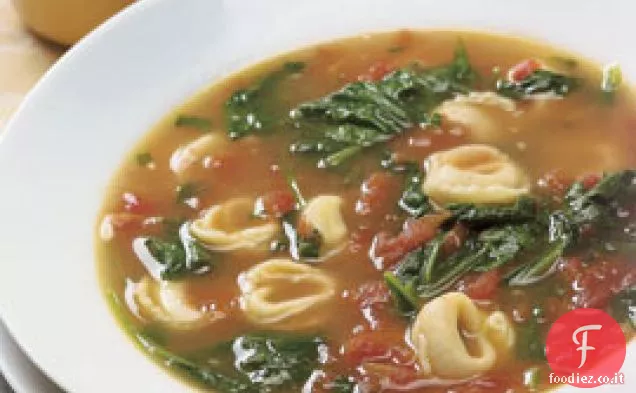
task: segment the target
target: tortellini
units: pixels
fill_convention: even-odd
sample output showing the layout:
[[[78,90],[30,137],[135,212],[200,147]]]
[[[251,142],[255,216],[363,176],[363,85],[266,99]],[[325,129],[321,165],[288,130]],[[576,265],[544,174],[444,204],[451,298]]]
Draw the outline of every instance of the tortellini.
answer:
[[[459,95],[454,99],[445,101],[434,111],[441,115],[451,123],[460,124],[468,129],[472,140],[480,142],[494,142],[500,140],[508,129],[514,129],[514,122],[519,114],[515,102],[509,98],[501,96],[493,92],[472,92],[467,95]]]
[[[303,210],[302,216],[306,223],[316,230],[320,234],[325,245],[329,247],[335,246],[342,242],[347,235],[347,228],[341,215],[342,198],[338,196],[325,195],[316,197],[310,200]]]
[[[241,305],[246,316],[252,323],[282,330],[292,330],[315,326],[325,316],[326,306],[333,298],[336,292],[336,286],[334,280],[319,269],[286,259],[271,259],[253,267],[242,275],[239,280],[241,292]]]
[[[196,163],[202,161],[206,155],[225,150],[224,149],[227,144],[227,141],[225,137],[219,133],[209,133],[202,136],[190,143],[181,147],[173,153],[170,159],[170,169],[177,174],[180,175],[184,173]]]
[[[435,299],[425,305],[419,313],[411,330],[411,339],[423,372],[442,378],[461,379],[473,377],[492,369],[508,355],[515,342],[514,330],[504,313],[497,312],[487,315],[478,309],[469,297],[459,292],[450,292]]]
[[[186,292],[186,283],[180,282],[155,281],[148,277],[144,277],[139,283],[135,284],[133,292],[133,297],[137,305],[142,316],[155,321],[166,324],[175,329],[194,329],[209,324],[220,318],[224,317],[223,313],[203,308],[197,308],[188,303]]]
[[[493,147],[475,144],[461,146],[453,149],[432,154],[427,161],[427,176],[422,186],[424,191],[437,203],[482,203],[486,204],[509,203],[528,192],[529,186],[527,178],[521,169],[505,154]]]
[[[248,198],[236,198],[219,205],[213,206],[206,211],[202,217],[193,221],[190,225],[190,232],[210,249],[220,251],[228,251],[242,249],[256,249],[265,245],[276,236],[280,228],[276,223],[270,222],[261,223],[251,226],[256,220],[253,216],[253,201]]]

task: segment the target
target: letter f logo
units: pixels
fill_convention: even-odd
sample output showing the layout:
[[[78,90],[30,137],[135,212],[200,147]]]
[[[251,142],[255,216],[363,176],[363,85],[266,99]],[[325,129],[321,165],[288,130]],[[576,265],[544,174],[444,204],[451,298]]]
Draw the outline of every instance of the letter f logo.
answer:
[[[576,350],[581,352],[581,362],[578,368],[581,368],[585,364],[588,350],[594,350],[597,348],[587,345],[588,341],[588,331],[593,330],[601,330],[602,325],[598,324],[596,325],[588,325],[582,326],[575,330],[572,335],[572,340],[575,344],[580,345]],[[582,332],[582,339],[580,343],[578,339],[577,335]]]

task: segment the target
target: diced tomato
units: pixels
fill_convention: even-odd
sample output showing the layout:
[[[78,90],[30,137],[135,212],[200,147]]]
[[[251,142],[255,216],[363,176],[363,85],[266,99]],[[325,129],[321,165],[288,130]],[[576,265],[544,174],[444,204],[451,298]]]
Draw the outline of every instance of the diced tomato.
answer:
[[[556,170],[550,171],[545,174],[539,179],[537,183],[540,189],[544,189],[545,193],[553,197],[558,200],[561,200],[564,196],[566,192],[573,183],[574,179],[566,174],[563,170],[557,169]]]
[[[510,387],[511,383],[509,381],[496,379],[491,377],[483,377],[474,379],[467,382],[466,384],[458,386],[457,391],[463,393],[502,393],[510,391]]]
[[[545,316],[548,321],[554,321],[564,314],[569,310],[567,299],[564,299],[559,297],[551,296],[546,299],[544,303]]]
[[[360,382],[363,386],[372,388],[364,391],[381,391],[378,389],[381,385],[389,391],[400,390],[419,378],[416,356],[412,349],[404,341],[404,334],[402,329],[363,332],[350,339],[342,348],[343,357],[342,359],[346,367],[360,370],[364,377]]]
[[[511,311],[512,318],[515,322],[520,323],[525,323],[531,318],[532,314],[532,308],[534,303],[534,299],[525,291],[521,290],[513,290],[509,296],[509,303],[511,307],[510,311]]]
[[[343,348],[343,361],[350,367],[357,367],[365,361],[372,360],[386,360],[389,356],[389,345],[380,337],[374,332],[364,332],[355,336],[348,341]]]
[[[308,221],[303,218],[305,217],[301,217],[298,221],[297,226],[297,230],[298,234],[304,237],[309,237],[314,233],[315,229]]]
[[[370,362],[363,365],[364,373],[368,378],[365,382],[372,388],[366,391],[388,391],[392,392],[410,390],[409,385],[418,380],[421,376],[415,364],[411,363],[406,365],[400,364],[391,364]]]
[[[364,318],[368,323],[370,330],[376,330],[383,329],[387,330],[395,328],[399,325],[401,321],[399,316],[395,312],[392,303],[390,292],[384,281],[372,281],[364,283],[354,290],[351,298],[356,304],[361,311]]]
[[[152,213],[153,209],[152,205],[148,202],[143,200],[136,195],[130,192],[126,192],[122,194],[122,199],[124,203],[124,209],[128,212],[135,214],[147,214]]]
[[[459,290],[463,292],[472,299],[477,300],[491,300],[495,298],[501,279],[501,273],[495,269],[487,272],[467,275],[463,278],[458,286]]]
[[[387,363],[399,363],[406,364],[413,360],[414,356],[413,351],[404,343],[402,330],[379,330],[377,331],[364,331],[351,338],[342,348],[343,358],[344,363],[349,367],[356,367],[366,362]]]
[[[366,216],[371,215],[378,216],[386,214],[394,208],[396,202],[399,197],[399,192],[401,188],[401,182],[397,177],[386,172],[375,172],[363,183],[360,197],[356,205],[356,212],[360,215]]]
[[[371,306],[388,304],[391,300],[390,292],[384,281],[370,281],[359,286],[353,297],[353,299],[357,302],[359,307],[362,308]]]
[[[142,226],[143,217],[136,214],[121,212],[123,213],[118,213],[110,214],[108,217],[109,222],[115,230],[125,230],[129,229],[138,228]]]
[[[443,214],[436,214],[422,217],[418,219],[408,219],[405,223],[403,231],[394,238],[384,232],[380,233],[375,237],[372,248],[371,256],[377,268],[383,270],[391,267],[405,256],[406,254],[431,240],[437,233],[439,226],[447,219],[447,215]]]
[[[119,234],[124,234],[139,230],[142,226],[144,218],[138,215],[126,212],[120,212],[107,215],[103,218],[100,227],[100,236],[102,240],[106,241],[110,240]]]
[[[442,246],[442,250],[447,256],[459,250],[464,243],[468,234],[468,229],[464,225],[458,224],[452,228],[446,236]]]
[[[525,79],[537,70],[541,68],[541,64],[533,59],[527,59],[517,64],[510,68],[508,75],[509,80],[515,82],[521,81]]]
[[[385,375],[389,380],[392,387],[397,389],[408,386],[408,385],[417,380],[420,376],[416,367],[412,364],[410,365],[391,365],[386,368],[387,373]]]
[[[629,264],[624,261],[616,260],[602,260],[591,263],[587,266],[583,264],[581,260],[577,258],[566,258],[558,266],[560,272],[562,276],[570,285],[572,294],[571,302],[574,307],[593,308],[602,308],[606,307],[613,296],[628,288],[636,284],[636,266]]]
[[[584,176],[582,180],[583,185],[586,190],[588,190],[594,187],[601,180],[601,176],[597,174],[589,174],[585,176]]]
[[[358,80],[363,81],[376,81],[380,80],[389,73],[394,70],[394,67],[389,66],[385,61],[378,61],[370,66],[368,70],[364,73],[358,76]]]
[[[370,228],[365,226],[361,226],[352,232],[349,244],[349,251],[353,253],[364,252],[366,253],[370,246],[374,236],[373,230]]]
[[[280,217],[295,209],[296,203],[295,198],[292,192],[287,190],[277,190],[266,193],[261,199],[264,208],[266,213],[277,217]]]

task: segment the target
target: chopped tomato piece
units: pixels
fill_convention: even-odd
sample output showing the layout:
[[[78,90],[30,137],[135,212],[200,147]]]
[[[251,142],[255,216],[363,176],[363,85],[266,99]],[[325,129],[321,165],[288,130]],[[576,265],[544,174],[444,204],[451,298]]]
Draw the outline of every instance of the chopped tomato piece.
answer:
[[[293,210],[296,205],[295,197],[291,191],[283,190],[277,190],[266,193],[261,199],[264,208],[266,213],[277,217],[280,217]]]
[[[545,315],[548,321],[554,321],[564,314],[569,311],[568,306],[567,300],[559,297],[551,296],[546,299],[544,305]]]
[[[372,383],[372,386],[383,386],[382,391],[402,391],[409,388],[409,385],[419,379],[420,375],[417,368],[414,363],[406,365],[400,364],[391,364],[370,362],[365,364],[363,367],[366,375],[370,377],[371,380],[379,380],[380,383]],[[371,391],[378,391],[376,390],[368,390]]]
[[[556,170],[550,171],[543,175],[538,181],[539,188],[544,190],[545,193],[560,201],[564,196],[566,192],[573,183],[574,179],[565,173],[563,170],[558,169]]]
[[[443,243],[442,248],[443,252],[447,255],[451,254],[459,250],[465,241],[468,234],[468,229],[463,225],[457,223],[446,236]]]
[[[467,382],[466,384],[459,386],[459,391],[463,393],[501,393],[510,391],[510,382],[505,380],[496,379],[491,377],[481,377]]]
[[[445,214],[436,214],[422,217],[418,219],[410,219],[406,221],[402,232],[394,237],[384,232],[378,234],[374,240],[372,248],[371,256],[377,268],[383,270],[391,267],[402,259],[405,255],[434,238],[437,233],[439,226],[449,217]]]
[[[463,292],[472,299],[477,300],[491,300],[495,298],[501,279],[501,275],[499,271],[495,269],[487,272],[467,275],[459,282],[458,289]]]
[[[345,364],[350,367],[356,367],[366,362],[383,363],[408,363],[414,359],[414,353],[403,341],[404,332],[398,329],[392,330],[364,331],[351,338],[343,347],[342,351]]]
[[[128,212],[135,214],[149,214],[153,210],[152,206],[149,202],[145,201],[140,198],[135,194],[128,192],[122,193],[122,199],[124,203],[124,209]]]
[[[533,59],[527,59],[517,64],[510,68],[508,75],[509,80],[514,82],[518,82],[523,80],[530,76],[532,73],[541,68],[541,64]]]
[[[389,289],[383,281],[371,281],[362,284],[353,292],[352,299],[357,305],[365,319],[368,322],[370,330],[389,329],[395,328],[400,322],[400,317],[394,311],[391,297]]]
[[[389,346],[379,335],[374,332],[364,332],[356,336],[355,336],[348,341],[343,348],[343,359],[346,364],[351,367],[356,367],[368,360],[386,360],[389,356]]]
[[[365,252],[369,249],[374,236],[374,234],[371,228],[365,226],[361,226],[352,232],[349,245],[349,249],[352,253]]]
[[[364,81],[378,81],[382,79],[387,74],[394,70],[394,67],[389,66],[386,62],[382,61],[378,61],[370,66],[370,68],[364,73],[359,76],[357,80]]]
[[[585,176],[584,176],[582,180],[583,185],[586,190],[588,190],[596,186],[601,179],[601,176],[597,174],[589,174]]]
[[[399,197],[399,193],[401,188],[401,181],[395,176],[385,172],[375,172],[363,183],[360,198],[356,205],[356,212],[362,216],[374,215],[378,216],[386,214],[393,210],[396,202]]]
[[[115,237],[119,233],[124,233],[141,229],[144,218],[138,215],[126,212],[107,214],[102,220],[99,230],[101,240],[108,241]]]
[[[628,288],[636,284],[636,266],[628,264],[624,261],[616,260],[604,260],[593,262],[586,266],[579,258],[567,258],[562,261],[558,267],[561,274],[570,285],[571,291],[571,302],[574,307],[581,308],[602,308],[606,307],[613,296]]]
[[[361,308],[382,304],[388,304],[391,300],[390,292],[384,281],[372,281],[361,284],[354,295],[354,299]]]
[[[143,221],[143,217],[136,214],[121,212],[123,213],[115,213],[108,216],[113,228],[117,230],[121,230],[133,228],[137,228],[141,226]]]

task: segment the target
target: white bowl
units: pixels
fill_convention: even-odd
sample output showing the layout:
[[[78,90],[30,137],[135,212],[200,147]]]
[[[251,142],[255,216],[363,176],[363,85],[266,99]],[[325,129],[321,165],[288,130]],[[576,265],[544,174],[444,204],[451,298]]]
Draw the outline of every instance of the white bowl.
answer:
[[[128,150],[161,117],[198,90],[224,75],[275,53],[322,40],[369,31],[408,27],[480,29],[540,38],[601,61],[618,61],[632,81],[636,76],[636,54],[633,50],[635,3],[627,0],[595,2],[540,0],[530,2],[454,0],[369,0],[271,1],[203,0],[144,0],[115,17],[70,51],[38,84],[10,123],[0,144],[0,186],[3,194],[0,206],[0,316],[28,355],[61,386],[70,392],[175,392],[189,389],[156,366],[134,347],[115,323],[100,292],[96,276],[93,242],[94,224],[106,184]],[[626,375],[627,386],[596,389],[636,391],[636,374]],[[623,371],[636,369],[636,347],[632,344]]]

